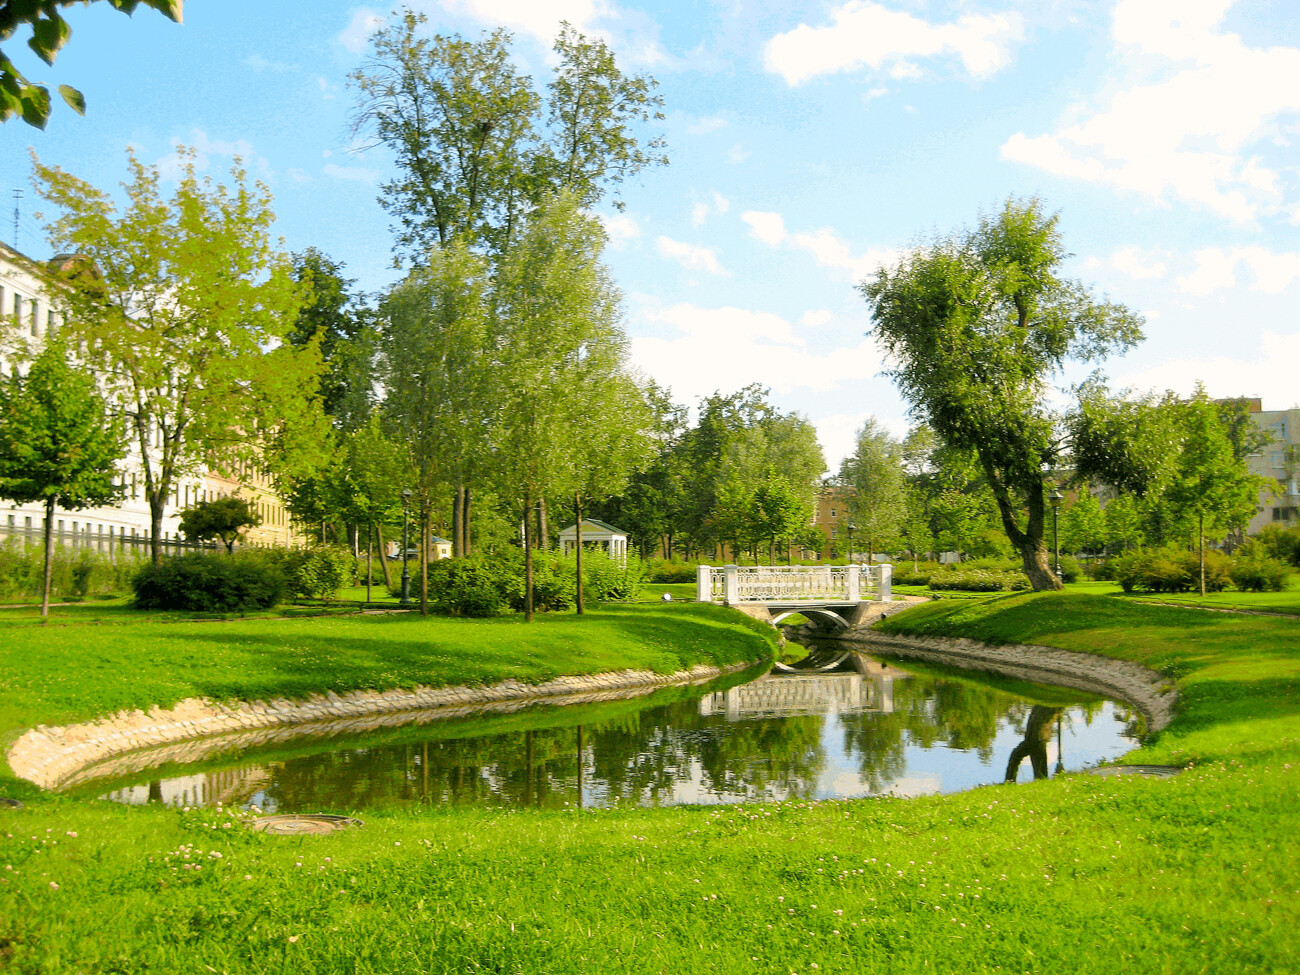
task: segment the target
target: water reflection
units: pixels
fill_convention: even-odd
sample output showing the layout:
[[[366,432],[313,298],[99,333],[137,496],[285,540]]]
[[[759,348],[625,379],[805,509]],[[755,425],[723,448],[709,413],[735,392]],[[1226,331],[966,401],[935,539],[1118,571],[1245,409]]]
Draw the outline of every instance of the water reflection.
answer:
[[[454,805],[561,807],[764,801],[952,791],[1017,778],[1027,756],[1034,778],[1046,777],[1054,760],[1057,772],[1098,763],[1132,748],[1132,712],[1121,706],[1054,689],[1035,700],[963,674],[911,670],[872,659],[852,673],[772,675],[684,700],[624,702],[622,712],[589,708],[539,709],[495,721],[495,733],[475,735],[472,722],[421,725],[403,742],[344,739],[316,745],[311,753],[288,751],[222,759],[221,767],[136,779],[107,793],[114,801],[171,803],[180,805],[246,804],[277,812],[353,811],[376,807]]]

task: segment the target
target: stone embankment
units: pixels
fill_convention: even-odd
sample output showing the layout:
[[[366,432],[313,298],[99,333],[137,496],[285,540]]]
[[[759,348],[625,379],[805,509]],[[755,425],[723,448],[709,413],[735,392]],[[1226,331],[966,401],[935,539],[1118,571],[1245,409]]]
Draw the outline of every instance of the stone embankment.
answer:
[[[299,701],[285,700],[222,703],[198,698],[185,699],[172,707],[124,712],[96,721],[60,727],[39,726],[18,737],[6,756],[13,773],[43,788],[61,788],[100,775],[122,774],[170,761],[197,761],[216,751],[291,738],[365,731],[486,711],[512,711],[535,703],[574,704],[647,694],[663,687],[701,683],[755,666],[759,660],[723,667],[704,665],[671,674],[629,670],[595,675],[561,677],[536,686],[510,679],[487,687],[419,687],[413,690],[355,691],[340,695],[330,692]]]
[[[1149,733],[1165,728],[1173,720],[1177,694],[1170,679],[1137,663],[1091,654],[1038,645],[993,645],[971,640],[881,633],[864,628],[856,628],[834,637],[835,641],[851,645],[869,654],[881,654],[997,673],[1034,682],[1075,688],[1104,695],[1135,706],[1143,713]]]

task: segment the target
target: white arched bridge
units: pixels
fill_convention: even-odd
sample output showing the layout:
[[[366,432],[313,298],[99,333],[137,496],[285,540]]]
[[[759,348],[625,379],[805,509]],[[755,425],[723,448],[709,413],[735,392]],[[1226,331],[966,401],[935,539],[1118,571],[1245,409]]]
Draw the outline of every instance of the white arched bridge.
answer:
[[[731,564],[719,567],[699,565],[697,576],[697,600],[720,603],[776,624],[795,614],[802,614],[838,630],[845,630],[885,613],[887,604],[892,604],[892,565],[794,566],[741,566]]]

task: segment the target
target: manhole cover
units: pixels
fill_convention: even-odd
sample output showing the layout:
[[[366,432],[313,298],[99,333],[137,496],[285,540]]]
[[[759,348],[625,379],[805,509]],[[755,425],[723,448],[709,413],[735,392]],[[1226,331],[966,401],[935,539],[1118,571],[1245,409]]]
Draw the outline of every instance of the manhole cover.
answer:
[[[260,818],[249,823],[252,828],[269,834],[280,835],[322,834],[363,825],[361,821],[350,817],[325,814],[313,815],[273,815]]]
[[[1171,777],[1183,771],[1182,767],[1161,765],[1122,765],[1120,766],[1109,766],[1090,769],[1091,774],[1110,777],[1124,775],[1136,775],[1146,777],[1166,778]]]
[[[7,797],[0,797],[0,808],[22,808],[23,804],[20,800]]]

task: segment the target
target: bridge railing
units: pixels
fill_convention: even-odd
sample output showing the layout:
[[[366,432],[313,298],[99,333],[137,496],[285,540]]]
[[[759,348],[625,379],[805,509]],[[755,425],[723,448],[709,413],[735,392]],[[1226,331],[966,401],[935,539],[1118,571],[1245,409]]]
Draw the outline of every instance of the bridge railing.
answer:
[[[697,600],[730,604],[749,602],[806,602],[888,600],[892,598],[892,565],[800,566],[740,566],[732,564],[716,567],[700,564],[697,574]]]

